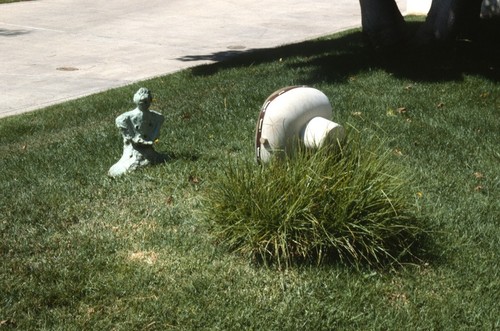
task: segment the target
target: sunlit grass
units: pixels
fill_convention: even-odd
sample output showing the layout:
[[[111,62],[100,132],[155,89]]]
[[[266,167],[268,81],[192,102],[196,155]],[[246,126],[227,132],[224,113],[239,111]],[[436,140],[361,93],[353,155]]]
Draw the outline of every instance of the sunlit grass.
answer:
[[[492,330],[499,329],[499,234],[500,196],[499,153],[500,137],[499,42],[460,45],[438,56],[421,54],[376,54],[365,47],[360,32],[352,31],[336,36],[275,49],[252,52],[220,64],[199,67],[0,121],[0,328],[22,330],[163,330],[168,329],[341,330],[406,329]],[[369,149],[384,157],[384,174],[403,174],[402,196],[424,218],[434,244],[396,268],[352,267],[337,259],[321,264],[299,263],[287,269],[268,268],[218,245],[207,214],[206,196],[220,184],[232,164],[255,180],[268,175],[252,163],[255,122],[263,101],[277,88],[304,83],[324,91],[333,105],[335,122],[358,129],[364,137],[380,137],[376,149],[363,144],[358,151]],[[122,154],[122,140],[113,122],[118,115],[134,108],[131,97],[141,85],[150,88],[156,100],[151,108],[162,112],[166,119],[156,149],[171,156],[171,162],[141,170],[113,181],[106,173]],[[291,170],[289,179],[304,184],[310,179]],[[298,199],[299,186],[289,195]],[[494,32],[482,36],[495,39]]]

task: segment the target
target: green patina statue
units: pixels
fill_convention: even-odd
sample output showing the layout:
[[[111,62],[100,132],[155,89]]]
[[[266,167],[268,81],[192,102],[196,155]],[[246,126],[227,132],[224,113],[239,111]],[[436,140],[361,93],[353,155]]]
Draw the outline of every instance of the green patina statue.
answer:
[[[147,165],[160,163],[165,161],[165,156],[155,151],[153,145],[158,138],[161,126],[164,121],[163,115],[156,111],[149,110],[152,100],[152,94],[147,88],[140,88],[134,96],[133,100],[137,107],[132,110],[122,114],[116,118],[116,125],[120,130],[123,137],[123,154],[119,161],[110,168],[108,174],[113,177],[121,175]]]

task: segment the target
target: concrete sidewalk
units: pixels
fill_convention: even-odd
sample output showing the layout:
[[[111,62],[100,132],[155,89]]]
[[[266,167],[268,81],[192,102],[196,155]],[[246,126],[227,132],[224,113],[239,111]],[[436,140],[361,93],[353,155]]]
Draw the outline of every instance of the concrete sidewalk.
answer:
[[[192,66],[220,60],[226,52],[230,52],[272,47],[297,42],[359,26],[361,22],[359,4],[357,0],[276,0],[271,2],[262,0],[151,0],[147,2],[127,0],[41,0],[4,4],[0,6],[0,117],[10,116],[156,76],[167,74]]]

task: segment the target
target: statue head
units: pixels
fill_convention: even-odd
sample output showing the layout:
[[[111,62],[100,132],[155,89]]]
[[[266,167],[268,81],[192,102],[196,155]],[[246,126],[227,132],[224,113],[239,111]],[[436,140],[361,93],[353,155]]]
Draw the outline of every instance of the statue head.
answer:
[[[133,100],[141,110],[147,110],[151,104],[153,97],[152,98],[152,93],[146,88],[140,88],[135,94],[133,98]]]

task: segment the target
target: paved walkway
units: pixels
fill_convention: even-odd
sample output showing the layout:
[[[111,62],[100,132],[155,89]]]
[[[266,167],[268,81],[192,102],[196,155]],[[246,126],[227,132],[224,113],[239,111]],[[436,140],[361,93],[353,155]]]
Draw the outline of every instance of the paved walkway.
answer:
[[[152,0],[146,1],[120,0],[37,0],[0,5],[0,117],[13,115],[149,78],[170,73],[192,66],[220,60],[230,52],[272,47],[297,42],[359,26],[361,21],[358,0],[209,0]]]

